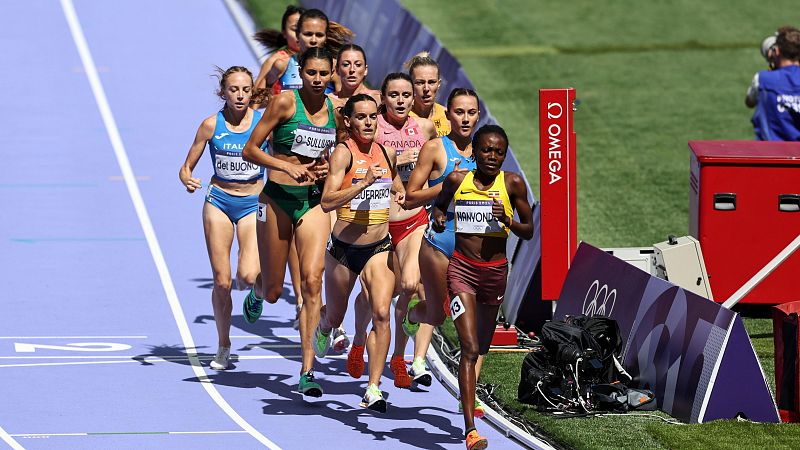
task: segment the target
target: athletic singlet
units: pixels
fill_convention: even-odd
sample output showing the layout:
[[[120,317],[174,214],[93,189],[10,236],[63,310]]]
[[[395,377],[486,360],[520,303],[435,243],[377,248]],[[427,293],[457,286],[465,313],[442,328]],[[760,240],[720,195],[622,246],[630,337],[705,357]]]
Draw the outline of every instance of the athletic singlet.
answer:
[[[435,102],[433,106],[433,111],[432,115],[430,119],[433,123],[435,127],[437,133],[437,137],[447,136],[451,131],[450,123],[446,115],[446,111],[445,107]],[[414,117],[420,117],[411,110],[410,115]]]
[[[288,59],[286,69],[279,79],[274,83],[272,90],[273,94],[277,94],[289,90],[297,90],[303,88],[303,81],[300,75],[300,70],[299,63],[297,59],[297,55],[293,55]],[[335,91],[335,87],[332,81],[327,86],[324,94],[329,94]],[[287,55],[289,54],[284,51]]]
[[[294,115],[286,122],[279,124],[273,132],[273,149],[275,153],[286,154],[293,154],[316,158],[323,156],[325,152],[333,147],[336,139],[336,127],[333,110],[333,106],[330,99],[326,97],[325,101],[328,112],[328,122],[322,127],[314,125],[307,117],[303,103],[298,90],[293,90],[297,107]]]
[[[445,177],[449,175],[454,170],[456,162],[460,161],[459,165],[459,169],[473,170],[476,169],[476,165],[475,160],[469,157],[465,157],[459,153],[451,139],[447,136],[442,136],[441,138],[445,151],[447,159],[446,165],[441,175],[434,179],[428,181],[428,186],[432,187],[437,185],[444,181]]]
[[[404,125],[399,130],[385,120],[382,114],[379,114],[375,140],[379,144],[395,148],[398,156],[408,149],[419,151],[423,145],[427,140],[414,118],[408,117]],[[397,165],[397,172],[403,182],[407,182],[417,162]]]
[[[379,164],[385,176],[377,180],[354,197],[349,203],[344,205],[337,210],[337,218],[347,222],[364,225],[375,225],[389,222],[389,212],[391,196],[391,188],[392,184],[390,163],[384,149],[380,145],[373,142],[369,152],[365,154],[359,150],[352,139],[348,139],[345,143],[350,152],[351,160],[350,166],[344,178],[340,189],[345,189],[363,180],[373,164]]]
[[[288,58],[287,62],[287,66],[284,72],[272,86],[272,94],[278,94],[287,90],[298,89],[302,87],[302,80],[300,77],[298,64],[285,47],[277,51],[277,53]]]
[[[504,171],[500,171],[491,187],[487,190],[479,190],[474,183],[474,171],[470,171],[465,177],[454,194],[453,199],[455,206],[455,233],[482,234],[488,236],[507,237],[509,233],[509,228],[495,219],[492,213],[492,207],[493,199],[497,199],[503,204],[506,216],[512,217],[513,210],[504,181]]]
[[[214,171],[214,177],[222,181],[241,183],[253,181],[263,178],[264,168],[246,161],[242,157],[242,151],[249,137],[262,115],[260,111],[254,111],[250,126],[246,131],[238,132],[231,131],[227,127],[222,110],[216,115],[216,123],[213,135],[208,143]],[[266,140],[261,149],[266,149],[267,145]]]

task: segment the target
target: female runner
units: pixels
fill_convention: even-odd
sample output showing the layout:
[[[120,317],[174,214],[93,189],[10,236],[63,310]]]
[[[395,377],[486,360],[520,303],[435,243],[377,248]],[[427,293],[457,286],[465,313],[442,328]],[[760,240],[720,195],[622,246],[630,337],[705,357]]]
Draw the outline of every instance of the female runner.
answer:
[[[287,60],[300,51],[297,35],[297,24],[300,16],[306,9],[292,5],[287,5],[281,21],[281,30],[262,29],[252,37],[271,51],[275,51],[263,62],[255,83],[257,92],[262,92],[269,89],[274,94],[280,93],[284,86],[292,83],[291,76],[299,77],[299,72],[295,71],[286,75],[286,79],[282,76],[268,87],[266,77],[277,60]],[[267,106],[262,94],[254,106],[256,108]]]
[[[473,413],[476,381],[475,364],[479,355],[488,352],[496,324],[497,312],[505,294],[508,265],[506,257],[506,241],[510,230],[522,239],[530,239],[533,235],[532,211],[527,199],[527,188],[521,175],[500,170],[509,145],[505,130],[496,125],[487,125],[480,128],[473,137],[473,153],[476,163],[476,170],[470,172],[456,171],[446,177],[434,207],[432,227],[438,234],[445,230],[449,205],[454,203],[456,241],[452,259],[447,270],[447,283],[450,301],[450,311],[459,336],[461,352],[459,371],[459,386],[465,424],[466,446],[470,450],[487,448],[488,441],[475,430]],[[513,210],[517,211],[520,222],[513,221]]]
[[[258,256],[256,244],[255,217],[258,193],[263,187],[264,169],[242,160],[242,149],[262,114],[248,107],[254,89],[252,75],[248,69],[238,66],[233,66],[224,71],[220,70],[220,84],[218,95],[226,102],[218,113],[205,119],[200,126],[179,173],[179,179],[190,194],[201,187],[201,179],[193,177],[192,172],[208,143],[214,171],[203,208],[203,221],[206,243],[213,274],[212,304],[218,335],[218,350],[210,365],[212,369],[223,370],[228,368],[230,355],[230,331],[232,307],[230,253],[235,232],[238,241],[239,251],[237,269],[237,286],[241,289],[254,282],[258,271]],[[255,151],[263,153],[262,146],[258,146]]]
[[[432,121],[440,137],[446,135],[450,132],[450,125],[443,106],[435,101],[438,91],[441,86],[440,73],[438,63],[425,52],[421,52],[406,63],[410,75],[413,81],[414,89],[414,105],[411,112],[411,116],[426,118]]]
[[[281,294],[289,249],[293,236],[300,262],[301,292],[304,302],[300,315],[300,335],[303,355],[299,391],[306,395],[320,397],[323,391],[313,377],[314,352],[312,342],[315,329],[318,323],[321,304],[321,288],[325,245],[330,229],[330,218],[320,207],[321,185],[327,175],[328,165],[325,158],[335,141],[335,122],[333,106],[324,92],[332,74],[332,57],[325,49],[311,48],[300,57],[300,73],[304,86],[299,90],[281,93],[271,100],[267,110],[253,132],[244,149],[244,159],[268,168],[268,180],[259,198],[259,212],[256,224],[261,272],[243,305],[244,315],[249,322],[254,323],[261,314],[264,299],[271,303],[276,302]],[[272,134],[271,154],[260,152],[259,147]]]
[[[321,204],[325,211],[337,211],[337,220],[331,234],[325,261],[325,277],[326,305],[322,308],[319,325],[315,337],[315,348],[318,356],[325,356],[331,341],[332,329],[340,325],[347,309],[348,298],[358,277],[360,282],[370,304],[373,327],[367,342],[369,353],[369,383],[361,405],[380,412],[386,412],[386,404],[379,386],[391,339],[390,312],[395,276],[392,270],[392,244],[389,235],[389,212],[393,190],[396,203],[402,204],[404,200],[404,188],[396,173],[394,150],[373,142],[378,123],[377,102],[368,94],[356,94],[349,99],[343,109],[343,119],[351,137],[338,145],[330,161],[330,174],[326,181]]]
[[[296,35],[298,43],[298,49],[300,54],[313,47],[324,47],[332,55],[337,55],[341,47],[352,39],[353,35],[351,30],[335,22],[330,21],[324,13],[317,9],[304,10],[298,19]],[[296,53],[288,58],[277,58],[264,76],[266,86],[273,86],[273,92],[279,92],[287,90],[298,89],[302,86],[302,77],[298,74],[299,62]],[[336,90],[332,83],[326,93]],[[338,83],[338,77],[334,76],[333,81]]]
[[[451,92],[447,101],[447,116],[452,130],[448,135],[429,141],[423,146],[416,166],[407,185],[407,195],[404,207],[409,208],[432,204],[441,190],[443,179],[453,171],[468,171],[476,168],[472,153],[471,137],[479,117],[477,93],[469,89],[459,88]],[[430,386],[431,376],[426,370],[424,360],[431,339],[434,326],[441,325],[445,318],[443,305],[447,296],[446,283],[446,272],[455,244],[452,212],[448,211],[445,232],[436,233],[429,227],[425,234],[419,255],[419,264],[426,269],[420,272],[427,300],[409,309],[403,321],[403,328],[408,336],[415,336],[415,353],[409,374],[414,382]]]
[[[374,98],[379,106],[381,104],[380,91],[372,90],[363,84],[364,80],[368,73],[368,67],[364,50],[359,45],[353,44],[347,44],[342,47],[337,56],[336,61],[336,72],[341,82],[341,89],[336,92],[329,95],[336,108],[337,112],[340,112],[346,101],[354,95],[363,93],[369,95]],[[341,128],[337,133],[337,141],[344,141],[348,138],[346,128]]]
[[[394,350],[390,364],[396,387],[407,388],[411,386],[411,379],[408,374],[404,358],[405,348],[408,338],[402,329],[401,324],[407,310],[411,296],[417,292],[420,281],[420,273],[418,255],[428,216],[424,207],[406,210],[394,202],[391,206],[389,229],[398,262],[399,273],[399,296],[395,309],[395,329]],[[413,103],[413,89],[410,77],[404,73],[391,73],[385,77],[381,87],[382,111],[377,120],[376,142],[387,147],[395,148],[397,153],[397,172],[403,183],[407,181],[416,163],[419,151],[425,142],[436,137],[435,127],[428,119],[408,117]],[[363,371],[363,348],[368,322],[368,306],[360,295],[356,302],[356,330],[351,350],[348,356],[348,372],[353,376],[359,377]]]

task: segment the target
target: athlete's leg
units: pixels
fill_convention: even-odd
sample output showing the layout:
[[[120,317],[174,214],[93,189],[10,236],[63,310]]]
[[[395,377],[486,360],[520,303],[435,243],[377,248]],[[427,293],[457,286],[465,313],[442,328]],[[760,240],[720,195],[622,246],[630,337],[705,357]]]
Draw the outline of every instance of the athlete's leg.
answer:
[[[238,220],[236,227],[236,232],[239,250],[238,252],[237,275],[237,287],[241,290],[246,289],[254,284],[259,271],[258,247],[256,233],[256,213],[252,213]]]
[[[424,227],[418,227],[397,244],[395,251],[399,263],[400,283],[399,297],[395,309],[395,325],[394,336],[395,340],[393,356],[403,356],[408,338],[405,334],[401,325],[407,311],[409,301],[416,292],[420,282],[420,276],[419,255],[422,239],[424,235]]]
[[[318,204],[306,212],[295,227],[295,241],[300,262],[301,292],[304,304],[300,316],[300,333],[303,358],[301,374],[312,370],[315,356],[313,345],[314,333],[319,322],[321,303],[322,278],[324,267],[324,258],[327,241],[330,235],[330,219],[327,213],[324,213]]]
[[[299,315],[299,311],[302,306],[301,281],[299,263],[299,259],[296,248],[296,245],[293,239],[289,248],[288,263],[289,270],[296,301],[296,309]]]
[[[366,295],[362,290],[356,298],[354,307],[355,313],[355,328],[354,332],[353,345],[364,346],[366,341],[367,329],[372,318],[372,310]]]
[[[367,346],[369,358],[369,384],[379,385],[381,376],[383,372],[391,341],[390,320],[391,299],[393,294],[394,279],[395,275],[392,271],[392,252],[381,252],[370,258],[360,276],[363,289],[369,292],[369,301],[371,305],[373,328],[367,341]]]
[[[463,415],[465,423],[465,430],[469,430],[475,427],[474,422],[474,410],[476,379],[475,367],[480,351],[480,342],[478,336],[479,323],[478,310],[476,306],[475,295],[471,293],[461,292],[456,294],[460,303],[459,310],[461,311],[454,320],[460,343],[461,354],[459,368],[459,386]]]
[[[320,330],[325,334],[329,334],[333,328],[337,328],[342,322],[347,310],[349,297],[358,276],[338,261],[327,251],[325,254],[325,294],[326,300],[325,305],[321,308],[319,326]]]
[[[218,335],[218,345],[222,347],[231,347],[230,330],[232,306],[231,293],[232,281],[231,277],[230,254],[234,233],[234,226],[226,214],[208,202],[204,202],[203,211],[203,221],[205,238],[213,275],[212,303]]]
[[[264,220],[257,220],[256,226],[260,267],[260,273],[255,284],[255,294],[270,303],[275,303],[282,294],[289,248],[293,234],[293,226],[291,218],[265,194],[261,193],[258,202],[266,204]]]

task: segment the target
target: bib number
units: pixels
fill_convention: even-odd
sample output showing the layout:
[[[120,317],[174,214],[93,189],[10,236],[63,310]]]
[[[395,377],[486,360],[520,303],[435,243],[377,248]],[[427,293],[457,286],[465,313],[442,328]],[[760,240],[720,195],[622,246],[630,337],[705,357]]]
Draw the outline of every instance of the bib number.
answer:
[[[257,220],[261,222],[266,222],[267,215],[266,212],[266,206],[268,206],[264,203],[260,203],[259,201],[257,209]]]
[[[291,150],[293,153],[315,159],[321,157],[328,150],[332,147],[335,141],[335,129],[319,127],[302,124],[298,124],[298,126],[294,133],[294,138]]]
[[[465,307],[459,296],[455,296],[450,302],[450,309],[452,320],[455,321],[459,316],[465,312]]]
[[[483,234],[488,233],[503,232],[502,226],[492,213],[493,200],[457,200],[455,203],[455,232],[460,233]]]
[[[366,188],[350,201],[350,209],[354,211],[365,211],[389,209],[391,196],[390,189],[392,185],[391,180],[385,178],[377,180],[371,185]],[[353,179],[353,185],[361,180]]]

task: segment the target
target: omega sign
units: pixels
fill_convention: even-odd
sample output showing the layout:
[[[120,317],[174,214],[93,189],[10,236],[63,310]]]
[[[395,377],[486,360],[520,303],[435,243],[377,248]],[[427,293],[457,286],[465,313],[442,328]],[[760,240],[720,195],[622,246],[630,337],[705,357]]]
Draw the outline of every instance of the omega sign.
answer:
[[[547,119],[553,122],[548,125],[546,130],[548,147],[547,148],[547,157],[548,161],[547,166],[549,174],[549,184],[551,185],[557,182],[563,178],[562,172],[562,160],[564,156],[563,137],[563,131],[561,125],[554,121],[561,119],[564,114],[564,108],[563,104],[556,102],[547,102]]]

